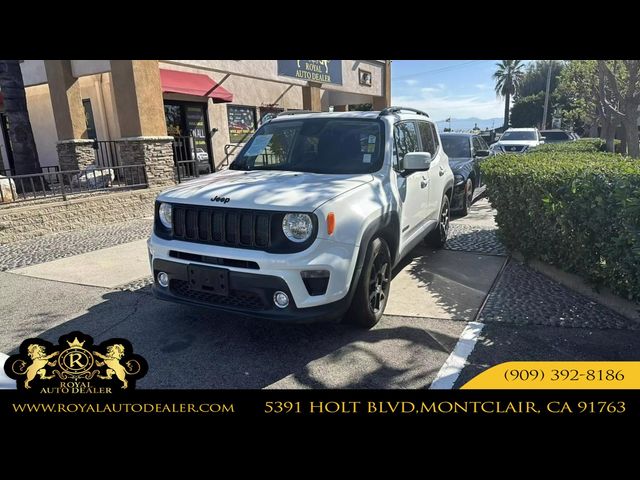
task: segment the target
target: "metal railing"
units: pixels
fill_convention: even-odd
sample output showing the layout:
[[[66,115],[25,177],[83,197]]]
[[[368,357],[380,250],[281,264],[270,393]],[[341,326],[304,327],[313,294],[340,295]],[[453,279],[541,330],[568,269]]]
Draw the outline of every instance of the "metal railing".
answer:
[[[225,144],[224,149],[225,156],[221,165],[222,166],[229,166],[230,162],[230,157],[236,155],[242,148],[245,144],[241,144],[235,143],[237,144]]]
[[[24,175],[16,175],[0,181],[0,203],[10,203],[48,198],[61,197],[64,201],[70,195],[92,192],[133,188],[147,186],[147,179],[144,165],[129,165],[125,166],[99,167],[89,170],[74,170]]]
[[[95,152],[95,164],[102,167],[107,167],[118,166],[121,164],[119,154],[118,141],[110,140],[99,140],[95,139],[93,145]]]
[[[40,167],[41,174],[42,173],[51,173],[59,171],[59,166],[55,165],[57,166],[48,166]],[[0,175],[3,176],[9,177],[13,177],[15,172],[15,169],[0,169]]]
[[[197,162],[194,160],[185,160],[181,161],[176,161],[176,169],[177,179],[179,183],[183,181],[199,177],[199,174]]]

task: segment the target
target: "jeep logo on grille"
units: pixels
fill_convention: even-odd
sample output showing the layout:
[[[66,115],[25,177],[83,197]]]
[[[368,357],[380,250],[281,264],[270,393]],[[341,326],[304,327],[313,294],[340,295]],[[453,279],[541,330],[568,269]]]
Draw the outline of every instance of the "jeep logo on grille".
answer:
[[[221,197],[216,195],[215,197],[211,198],[211,201],[223,203],[225,204],[229,202],[230,200],[230,198],[226,197]]]

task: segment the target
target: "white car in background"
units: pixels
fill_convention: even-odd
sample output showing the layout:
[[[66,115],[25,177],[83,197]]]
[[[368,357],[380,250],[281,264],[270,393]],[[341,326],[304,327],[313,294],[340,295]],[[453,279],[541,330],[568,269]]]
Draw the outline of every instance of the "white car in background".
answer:
[[[490,150],[492,154],[507,153],[524,153],[534,147],[544,144],[544,140],[537,128],[510,128],[504,132],[499,141],[490,146]]]

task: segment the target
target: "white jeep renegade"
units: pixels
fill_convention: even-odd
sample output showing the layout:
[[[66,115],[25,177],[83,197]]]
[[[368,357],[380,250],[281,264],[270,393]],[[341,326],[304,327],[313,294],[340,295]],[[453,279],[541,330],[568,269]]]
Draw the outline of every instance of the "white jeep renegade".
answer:
[[[379,321],[387,304],[393,267],[423,239],[436,248],[445,244],[449,226],[449,208],[454,178],[434,124],[423,111],[392,106],[380,112],[321,113],[284,112],[261,126],[228,169],[167,189],[156,198],[154,231],[148,243],[155,297],[165,300],[211,307],[220,310],[294,322],[340,319],[369,328]]]

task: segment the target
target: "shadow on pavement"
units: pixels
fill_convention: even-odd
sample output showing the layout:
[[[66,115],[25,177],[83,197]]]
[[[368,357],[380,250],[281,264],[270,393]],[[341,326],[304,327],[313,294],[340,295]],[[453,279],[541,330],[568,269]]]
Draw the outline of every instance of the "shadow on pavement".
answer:
[[[367,331],[336,324],[289,325],[219,314],[204,308],[186,306],[159,301],[152,297],[146,288],[139,292],[115,291],[102,295],[102,302],[89,308],[86,313],[44,332],[40,337],[56,342],[58,337],[73,330],[80,330],[93,336],[97,343],[116,336],[130,339],[136,352],[147,358],[150,373],[138,383],[139,388],[175,388],[196,389],[263,388],[279,381],[277,388],[412,388],[428,386],[457,340],[456,335],[439,332],[432,335],[419,319],[401,319],[386,316],[375,329]]]

